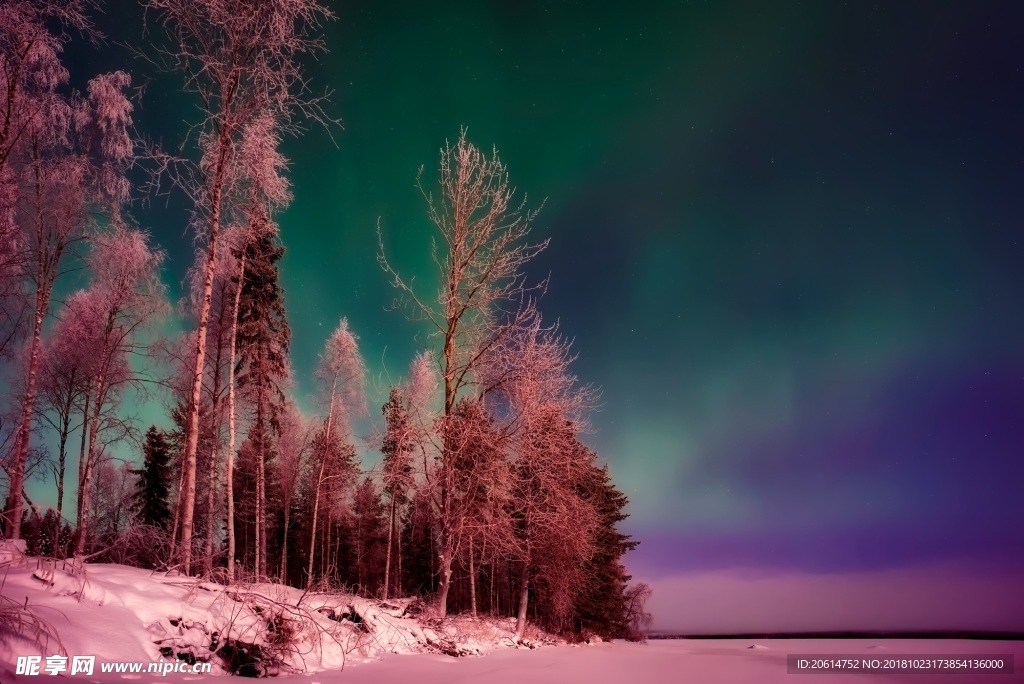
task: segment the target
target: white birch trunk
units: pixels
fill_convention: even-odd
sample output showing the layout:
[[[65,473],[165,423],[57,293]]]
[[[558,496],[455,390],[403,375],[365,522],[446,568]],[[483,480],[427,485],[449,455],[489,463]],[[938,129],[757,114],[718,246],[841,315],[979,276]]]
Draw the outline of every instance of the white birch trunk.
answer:
[[[244,244],[239,264],[238,281],[234,297],[229,355],[228,380],[228,404],[229,438],[225,472],[225,492],[227,507],[227,571],[229,583],[235,580],[235,554],[236,548],[233,479],[236,425],[235,390],[234,378],[236,357],[236,343],[238,323],[238,312],[240,304],[241,287],[245,272],[245,254]]]
[[[181,520],[181,558],[183,571],[186,575],[191,573],[193,520],[195,503],[196,471],[196,459],[198,443],[199,413],[209,315],[212,299],[213,282],[216,268],[216,252],[220,221],[222,185],[226,166],[226,159],[230,146],[228,127],[224,126],[220,134],[218,159],[213,178],[211,198],[211,219],[207,261],[205,268],[204,281],[195,343],[196,353],[189,409],[185,462],[184,489],[181,493],[180,504],[182,509]]]

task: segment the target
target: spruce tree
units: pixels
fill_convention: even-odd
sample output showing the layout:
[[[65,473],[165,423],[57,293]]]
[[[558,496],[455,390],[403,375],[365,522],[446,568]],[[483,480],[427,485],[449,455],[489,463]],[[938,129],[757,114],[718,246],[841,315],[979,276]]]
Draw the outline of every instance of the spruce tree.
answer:
[[[134,497],[136,508],[136,518],[138,522],[163,529],[167,529],[171,516],[169,507],[170,455],[170,447],[163,432],[152,425],[147,432],[143,449],[144,455],[144,469],[131,471],[139,476]]]
[[[584,445],[577,443],[577,448],[590,453],[591,468],[578,487],[578,493],[594,507],[599,517],[594,553],[588,560],[585,568],[589,581],[584,584],[575,602],[574,627],[580,631],[589,631],[606,638],[631,638],[628,601],[626,595],[627,583],[630,579],[622,563],[623,556],[639,544],[617,529],[617,524],[628,517],[624,510],[628,502],[627,497],[614,486],[607,467],[596,466],[596,456]]]
[[[239,303],[237,343],[238,357],[236,380],[240,391],[248,400],[254,414],[249,435],[255,449],[256,486],[255,499],[255,569],[257,576],[264,577],[267,571],[267,464],[273,457],[272,434],[277,428],[277,418],[285,399],[283,385],[289,374],[288,361],[290,330],[285,316],[283,292],[279,284],[279,270],[277,265],[285,249],[277,244],[276,231],[268,219],[245,244],[244,251],[247,266],[242,283]]]
[[[384,490],[388,496],[389,502],[387,541],[384,574],[383,598],[388,599],[391,584],[398,578],[398,592],[401,593],[401,576],[391,571],[401,552],[401,544],[396,542],[396,529],[400,512],[399,507],[406,501],[406,491],[411,480],[412,467],[410,462],[413,448],[412,440],[413,436],[408,412],[401,388],[392,387],[388,402],[383,405],[382,410],[386,423],[386,430],[381,449],[383,456],[382,466]]]
[[[364,595],[375,595],[383,580],[383,572],[385,551],[387,518],[380,491],[371,477],[364,477],[354,491],[352,503],[352,513],[350,523],[350,545],[355,573],[350,578]]]

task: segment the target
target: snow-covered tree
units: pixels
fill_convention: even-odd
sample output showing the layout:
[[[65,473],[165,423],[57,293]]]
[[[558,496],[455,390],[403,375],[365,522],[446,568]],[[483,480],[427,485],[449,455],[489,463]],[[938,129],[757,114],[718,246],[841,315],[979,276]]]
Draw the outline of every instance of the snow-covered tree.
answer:
[[[580,387],[569,366],[573,360],[569,343],[558,335],[556,328],[545,328],[538,313],[516,327],[502,343],[491,348],[486,355],[486,375],[491,401],[505,414],[515,477],[511,504],[516,542],[515,556],[521,564],[520,593],[517,634],[521,639],[525,629],[531,575],[545,579],[549,608],[561,619],[569,616],[578,590],[584,584],[584,564],[593,554],[599,515],[590,501],[581,496],[579,487],[593,467],[592,454],[576,438],[584,424],[585,412],[594,402],[594,393],[590,387]]]
[[[285,159],[278,151],[279,138],[274,119],[269,113],[264,113],[246,126],[242,139],[241,156],[248,183],[242,208],[242,222],[231,226],[226,236],[231,264],[233,298],[230,319],[227,379],[228,443],[225,471],[225,497],[227,505],[227,573],[230,580],[235,576],[234,562],[236,549],[234,521],[234,461],[236,437],[236,383],[235,379],[242,289],[241,285],[246,278],[247,244],[261,233],[274,227],[268,220],[273,210],[283,207],[291,198],[289,185],[284,175]]]
[[[11,492],[20,491],[36,398],[36,384],[41,352],[43,323],[48,313],[52,292],[68,250],[87,233],[92,218],[90,211],[100,210],[113,223],[120,224],[120,206],[127,200],[128,188],[123,174],[135,151],[127,131],[131,125],[131,105],[123,93],[131,81],[123,71],[99,76],[89,82],[86,95],[59,96],[55,89],[68,78],[51,46],[44,78],[34,86],[43,89],[30,123],[20,126],[16,141],[11,138],[0,144],[9,146],[4,163],[7,172],[16,172],[14,215],[25,251],[24,278],[29,284],[31,331],[21,421],[15,437]],[[21,495],[8,496],[7,519],[14,524],[20,519]],[[10,534],[17,537],[17,524],[10,525]],[[16,90],[8,85],[8,96],[16,95]]]
[[[99,436],[101,414],[118,383],[129,381],[134,377],[130,370],[125,374],[127,356],[138,350],[138,336],[144,328],[162,314],[166,307],[165,288],[160,278],[160,269],[165,256],[163,251],[151,246],[148,234],[143,231],[120,226],[112,230],[95,235],[86,261],[93,278],[91,285],[79,295],[95,365],[88,390],[92,412],[87,416],[89,445],[86,457],[79,467],[79,506],[76,554],[84,552],[89,530],[89,509],[92,490],[92,470],[98,464],[101,451]]]
[[[81,417],[77,427],[85,427],[88,408],[85,403],[90,381],[95,369],[95,360],[89,352],[89,346],[83,344],[83,336],[87,334],[76,305],[81,299],[73,296],[65,306],[59,319],[44,346],[39,378],[39,411],[42,423],[47,424],[57,432],[57,445],[56,462],[50,462],[57,491],[56,514],[61,519],[63,515],[66,470],[70,436],[74,428],[72,423],[75,413]],[[52,530],[55,535],[59,532],[59,525]],[[54,549],[57,543],[54,539]]]
[[[414,314],[430,322],[440,347],[438,357],[443,388],[443,416],[452,415],[461,393],[477,381],[486,352],[506,337],[510,322],[517,320],[523,299],[532,288],[526,283],[524,268],[527,262],[547,246],[547,240],[533,245],[527,241],[536,211],[526,209],[525,200],[516,203],[505,167],[495,152],[489,156],[470,143],[464,129],[454,145],[448,144],[441,150],[439,170],[439,194],[436,198],[419,184],[428,206],[428,214],[439,235],[433,254],[441,286],[435,296],[417,289],[414,282],[403,277],[385,255],[383,234],[379,234],[379,263],[391,277],[393,285],[405,295]],[[449,522],[442,521],[438,542],[441,561],[437,606],[440,616],[445,614],[457,541]],[[449,471],[453,459],[442,444],[438,480],[443,483],[454,476]],[[449,493],[442,483],[434,498],[437,511],[450,510]]]
[[[336,490],[347,486],[354,475],[354,465],[348,455],[350,450],[342,446],[351,439],[349,420],[365,411],[364,387],[366,367],[358,348],[358,340],[349,328],[347,319],[343,318],[328,339],[318,365],[317,377],[322,389],[321,400],[326,407],[326,414],[320,435],[312,452],[310,464],[313,505],[311,514],[307,582],[313,583],[317,541],[317,528],[321,515],[321,501],[326,484]],[[328,519],[327,530],[331,526]],[[330,551],[325,548],[322,553]]]

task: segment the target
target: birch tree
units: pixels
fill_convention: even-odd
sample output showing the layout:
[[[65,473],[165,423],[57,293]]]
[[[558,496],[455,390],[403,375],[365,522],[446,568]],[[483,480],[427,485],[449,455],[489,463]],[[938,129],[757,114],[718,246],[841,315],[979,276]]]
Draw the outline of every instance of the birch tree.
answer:
[[[219,465],[222,441],[224,405],[226,404],[229,351],[233,345],[235,287],[233,281],[235,261],[229,250],[221,250],[218,255],[211,299],[211,314],[208,328],[204,393],[201,397],[201,417],[205,413],[207,421],[200,420],[201,435],[197,449],[197,468],[201,460],[203,436],[209,435],[209,449],[205,459],[206,467],[204,475],[205,493],[205,521],[203,561],[203,573],[207,575],[212,571],[214,552],[215,523],[217,519]],[[193,316],[197,313],[202,297],[205,255],[197,250],[195,262],[187,275],[188,293],[179,306]],[[229,229],[226,233],[226,241],[230,243]],[[200,488],[197,474],[197,493]],[[203,411],[203,406],[208,406],[209,410]]]
[[[516,203],[505,166],[494,151],[490,156],[470,144],[463,129],[454,145],[446,143],[440,154],[438,193],[436,197],[423,187],[421,168],[419,186],[427,204],[428,216],[436,231],[433,254],[439,288],[435,295],[420,288],[417,282],[404,278],[386,256],[383,235],[379,230],[379,262],[414,313],[429,322],[439,347],[438,359],[443,390],[443,417],[451,416],[461,394],[474,384],[488,350],[499,344],[518,317],[521,305],[531,289],[524,272],[525,264],[548,245],[546,240],[534,244],[527,241],[536,211],[527,209],[525,199]],[[438,536],[440,562],[437,610],[440,616],[445,616],[457,541],[445,515]],[[453,480],[453,458],[447,446],[441,445],[438,464],[440,485],[432,498],[436,512],[443,512],[451,508],[446,482]]]
[[[168,36],[168,44],[157,53],[162,64],[185,75],[184,90],[197,94],[201,118],[195,125],[193,139],[200,154],[194,175],[180,175],[195,204],[195,225],[205,240],[207,257],[194,346],[196,350],[184,457],[185,479],[181,500],[182,516],[180,546],[184,571],[191,570],[191,545],[195,498],[200,393],[205,363],[206,338],[215,269],[222,228],[230,214],[242,175],[237,156],[247,125],[269,113],[290,133],[297,132],[296,114],[328,124],[320,105],[323,98],[309,97],[302,69],[303,56],[324,50],[323,41],[316,35],[321,21],[333,15],[315,0],[268,0],[225,3],[220,0],[146,0],[146,7],[157,15]]]
[[[57,447],[56,462],[51,465],[57,492],[56,511],[58,519],[63,519],[66,468],[69,451],[69,439],[75,428],[72,424],[75,413],[81,417],[77,427],[86,430],[88,407],[85,402],[91,378],[95,371],[95,356],[90,353],[90,345],[82,343],[89,338],[90,331],[86,322],[87,312],[79,311],[82,298],[73,296],[68,300],[45,348],[40,373],[40,412],[44,422],[48,423],[57,433]],[[60,524],[54,530],[54,549]]]
[[[148,235],[143,231],[121,227],[95,236],[87,261],[94,281],[83,294],[93,333],[96,366],[89,389],[93,412],[88,416],[88,433],[89,445],[85,460],[79,466],[78,528],[75,551],[76,555],[84,552],[89,530],[90,497],[92,492],[92,473],[101,453],[99,439],[100,417],[108,390],[113,387],[115,365],[137,350],[138,335],[146,325],[151,323],[166,309],[165,288],[160,278],[160,269],[165,257],[164,252],[150,245]]]
[[[30,267],[30,246],[16,218],[16,208],[24,188],[23,176],[32,158],[33,141],[61,132],[68,119],[68,102],[58,91],[58,87],[66,83],[68,75],[59,58],[69,38],[68,29],[75,29],[92,36],[90,23],[85,13],[88,3],[83,0],[9,0],[0,7],[0,354],[10,353],[26,313],[31,317],[31,306],[24,306],[24,299],[32,296],[32,289],[26,288],[24,268]]]
[[[128,199],[128,184],[124,174],[134,155],[134,145],[129,135],[132,105],[123,94],[131,79],[121,71],[99,76],[89,81],[87,94],[61,98],[53,90],[68,77],[56,61],[46,71],[50,78],[44,84],[48,94],[32,125],[25,126],[19,135],[18,159],[7,158],[8,164],[17,161],[20,185],[14,212],[26,250],[25,275],[32,288],[32,323],[21,421],[15,438],[11,482],[6,511],[12,537],[17,537],[22,505],[21,488],[35,403],[43,324],[48,312],[54,286],[68,250],[85,235],[91,219],[90,212],[98,210],[113,224],[120,223],[120,207]]]

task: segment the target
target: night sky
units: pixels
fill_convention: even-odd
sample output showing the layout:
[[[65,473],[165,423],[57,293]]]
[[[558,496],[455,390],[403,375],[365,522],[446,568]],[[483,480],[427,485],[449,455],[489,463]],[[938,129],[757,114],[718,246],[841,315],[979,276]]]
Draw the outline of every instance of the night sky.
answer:
[[[751,622],[714,622],[724,603],[698,607],[689,598],[698,582],[790,582],[804,604],[817,600],[799,589],[842,577],[868,586],[942,575],[920,599],[922,606],[969,585],[1001,607],[942,616],[911,608],[887,622],[878,612],[844,623],[803,622],[796,626],[1024,629],[1024,592],[1013,578],[1024,575],[1024,210],[1024,59],[1019,48],[1024,9],[1010,2],[559,3],[517,2],[334,3],[338,19],[326,27],[329,52],[309,69],[314,88],[334,90],[332,112],[345,122],[329,136],[317,129],[287,144],[296,199],[280,220],[284,245],[283,276],[299,394],[311,397],[316,356],[341,315],[349,317],[373,373],[371,407],[380,407],[389,383],[402,377],[423,330],[389,307],[395,295],[375,259],[378,220],[396,266],[431,283],[430,226],[414,182],[420,164],[432,180],[439,148],[465,125],[474,144],[498,148],[518,189],[543,206],[535,231],[552,245],[532,266],[535,278],[551,277],[541,308],[575,341],[579,377],[604,391],[588,437],[631,500],[626,527],[642,544],[627,560],[633,574],[654,584],[657,627],[742,631]],[[100,50],[74,47],[75,75],[126,66],[147,87],[138,116],[140,130],[172,142],[193,112],[175,77],[155,76],[114,41],[146,46],[130,3],[110,5],[101,23],[113,40]],[[135,212],[172,256],[167,282],[177,289],[193,250],[175,201]]]

